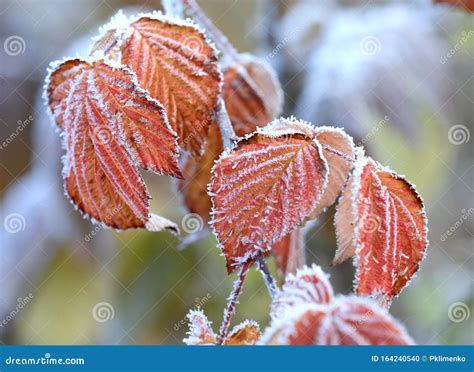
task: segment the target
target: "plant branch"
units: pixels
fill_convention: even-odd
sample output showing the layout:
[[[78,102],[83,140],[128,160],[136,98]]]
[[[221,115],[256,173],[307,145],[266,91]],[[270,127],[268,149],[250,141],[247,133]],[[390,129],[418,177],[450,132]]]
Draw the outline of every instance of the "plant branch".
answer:
[[[227,55],[231,60],[235,61],[239,61],[239,53],[228,40],[224,34],[220,31],[204,13],[200,7],[195,0],[181,0],[185,11],[190,16],[205,29],[206,33],[208,33],[211,38],[221,51]]]
[[[238,279],[234,282],[234,286],[232,291],[230,295],[229,295],[227,307],[224,312],[223,322],[222,322],[217,340],[218,345],[222,345],[224,342],[227,335],[231,320],[232,317],[235,312],[235,308],[244,283],[245,279],[250,268],[252,262],[250,260],[241,266]]]
[[[260,254],[256,256],[255,261],[257,263],[257,267],[262,276],[267,287],[269,293],[272,299],[273,300],[279,292],[279,290],[276,284],[276,282],[269,269],[262,255]]]

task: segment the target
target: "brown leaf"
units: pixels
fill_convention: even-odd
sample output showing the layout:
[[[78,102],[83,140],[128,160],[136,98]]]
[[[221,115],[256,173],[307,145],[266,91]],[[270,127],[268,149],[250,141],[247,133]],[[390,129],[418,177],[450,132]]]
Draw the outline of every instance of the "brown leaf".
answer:
[[[246,321],[242,323],[234,327],[234,328],[226,338],[223,345],[230,346],[234,346],[255,345],[258,340],[260,339],[261,335],[260,329],[258,323],[251,321]]]

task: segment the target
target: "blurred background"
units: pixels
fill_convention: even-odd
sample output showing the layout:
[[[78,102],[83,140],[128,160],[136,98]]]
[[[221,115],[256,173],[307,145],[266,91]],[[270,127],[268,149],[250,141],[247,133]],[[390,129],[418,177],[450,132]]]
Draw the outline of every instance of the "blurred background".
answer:
[[[412,284],[395,300],[390,312],[406,325],[409,332],[419,344],[473,344],[473,228],[474,224],[473,169],[474,80],[474,15],[446,5],[433,5],[430,1],[310,0],[200,0],[201,7],[239,50],[258,54],[276,69],[285,93],[284,115],[295,115],[316,125],[343,126],[369,154],[415,183],[426,204],[430,228],[428,254]],[[99,27],[121,8],[128,14],[160,9],[159,0],[0,0],[0,343],[9,344],[181,344],[187,328],[185,317],[189,309],[200,305],[218,329],[234,276],[228,276],[214,238],[203,226],[183,228],[185,232],[199,232],[201,239],[180,250],[180,240],[167,234],[136,230],[123,232],[105,230],[80,217],[64,195],[61,174],[59,135],[45,111],[41,95],[46,69],[50,61],[68,56],[85,55]],[[318,219],[307,235],[308,263],[316,262],[329,272],[337,293],[351,293],[354,270],[350,262],[333,268],[330,264],[336,248],[333,221],[333,208]],[[245,286],[233,322],[254,318],[263,327],[269,322],[269,296],[260,275],[252,270]],[[144,173],[145,180],[154,197],[151,210],[183,224],[186,213],[177,194],[175,183],[166,178]]]

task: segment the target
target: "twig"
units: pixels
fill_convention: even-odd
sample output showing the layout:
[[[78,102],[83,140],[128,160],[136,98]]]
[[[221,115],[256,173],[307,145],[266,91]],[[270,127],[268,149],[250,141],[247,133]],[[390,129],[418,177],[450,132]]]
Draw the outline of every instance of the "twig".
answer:
[[[269,293],[272,299],[273,300],[279,292],[279,290],[276,284],[276,282],[269,269],[262,255],[260,253],[257,257],[256,255],[255,262],[257,263],[257,267],[262,276],[267,287]]]
[[[223,321],[220,328],[219,333],[217,340],[218,345],[222,345],[227,335],[230,323],[232,317],[235,312],[235,308],[244,283],[246,277],[252,262],[248,261],[241,266],[238,279],[234,282],[234,286],[232,291],[228,299],[228,303],[224,313]]]
[[[231,60],[235,61],[239,61],[239,54],[238,52],[223,34],[212,22],[204,13],[195,0],[181,0],[184,7],[184,11],[189,14],[192,18],[204,28],[211,38],[221,51],[227,55]]]

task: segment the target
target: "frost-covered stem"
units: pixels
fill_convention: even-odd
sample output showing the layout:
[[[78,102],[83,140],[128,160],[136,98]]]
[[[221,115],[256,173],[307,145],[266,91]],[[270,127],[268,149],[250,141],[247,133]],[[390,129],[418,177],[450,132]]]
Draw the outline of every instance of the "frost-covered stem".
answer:
[[[269,269],[262,255],[260,253],[255,259],[256,264],[257,262],[257,267],[262,276],[267,287],[269,293],[272,299],[273,300],[279,292],[279,290],[276,284],[276,282]]]
[[[251,265],[250,260],[241,266],[238,279],[234,283],[233,289],[231,293],[228,298],[228,303],[224,313],[223,321],[220,328],[219,333],[217,340],[218,345],[222,345],[227,335],[230,323],[232,317],[235,312],[235,308],[244,283],[246,277],[248,272]]]
[[[162,0],[161,2],[166,15],[172,16],[178,18],[184,18],[184,11],[183,4],[182,0]]]
[[[226,54],[231,60],[235,61],[239,61],[239,53],[228,40],[224,34],[220,31],[204,13],[200,7],[195,0],[181,0],[183,4],[186,13],[187,13],[198,23],[205,29],[207,33],[222,52]]]
[[[223,142],[224,148],[231,148],[233,143],[237,138],[237,137],[231,123],[222,97],[219,98],[218,106],[216,112],[217,119],[222,138]]]

